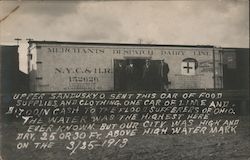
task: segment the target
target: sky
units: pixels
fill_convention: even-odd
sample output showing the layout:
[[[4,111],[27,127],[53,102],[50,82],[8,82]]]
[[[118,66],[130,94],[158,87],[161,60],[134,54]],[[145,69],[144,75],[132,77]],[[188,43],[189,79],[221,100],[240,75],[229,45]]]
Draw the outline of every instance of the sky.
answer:
[[[20,69],[27,73],[27,49],[28,45],[26,39],[30,38],[34,40],[59,41],[86,42],[123,43],[167,44],[182,45],[212,45],[222,47],[237,47],[249,48],[249,0],[182,0],[158,1],[154,0],[150,1],[72,1],[48,1],[44,0],[40,1],[29,1],[15,0],[9,1],[0,1],[0,44],[5,45],[17,45],[15,38],[21,38],[19,50],[20,56]]]

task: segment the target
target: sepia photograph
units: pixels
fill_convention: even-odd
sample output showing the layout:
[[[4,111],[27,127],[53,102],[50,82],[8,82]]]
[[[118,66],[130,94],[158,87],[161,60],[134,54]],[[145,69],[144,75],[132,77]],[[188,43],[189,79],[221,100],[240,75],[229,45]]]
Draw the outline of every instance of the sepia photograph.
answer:
[[[249,94],[249,0],[140,0],[136,1],[104,0],[61,0],[1,0],[0,6],[0,160],[183,160],[250,160],[250,117]]]

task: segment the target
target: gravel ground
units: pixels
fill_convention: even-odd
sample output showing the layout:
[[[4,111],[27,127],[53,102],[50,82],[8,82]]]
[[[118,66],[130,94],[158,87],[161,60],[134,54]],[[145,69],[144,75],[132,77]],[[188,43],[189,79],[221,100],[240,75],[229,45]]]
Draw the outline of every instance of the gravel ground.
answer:
[[[14,122],[10,124],[4,123],[1,128],[2,138],[2,159],[5,160],[74,160],[171,160],[183,160],[181,159],[190,160],[216,160],[214,159],[223,160],[250,160],[250,116],[242,116],[240,119],[240,124],[237,129],[237,134],[218,134],[200,135],[202,134],[184,135],[181,134],[177,135],[145,136],[140,136],[130,137],[127,145],[121,149],[116,147],[104,148],[99,147],[90,151],[84,150],[79,151],[75,154],[69,156],[69,151],[65,151],[65,142],[61,141],[58,144],[54,149],[49,150],[16,150],[15,136],[18,129],[17,127],[20,126],[18,122]]]

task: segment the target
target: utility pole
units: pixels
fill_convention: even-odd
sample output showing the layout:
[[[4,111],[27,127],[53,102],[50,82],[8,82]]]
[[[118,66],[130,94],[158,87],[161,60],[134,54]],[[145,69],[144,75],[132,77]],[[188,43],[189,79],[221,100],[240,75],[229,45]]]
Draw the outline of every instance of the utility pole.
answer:
[[[19,41],[23,40],[20,38],[16,38],[14,39],[17,43],[17,45],[19,45]]]
[[[139,38],[141,39],[138,39],[140,45],[141,44],[143,43],[143,39]]]
[[[34,39],[29,38],[26,38],[27,41],[32,41]]]
[[[28,62],[27,66],[28,64],[27,70],[28,68],[28,74],[29,88],[28,86],[29,92],[31,88],[30,87],[30,76],[31,66],[31,62],[29,62],[33,59],[32,58],[31,50],[32,44],[28,42],[34,40],[30,38],[26,38],[26,40],[29,44],[28,49],[28,55],[27,53],[28,58]]]

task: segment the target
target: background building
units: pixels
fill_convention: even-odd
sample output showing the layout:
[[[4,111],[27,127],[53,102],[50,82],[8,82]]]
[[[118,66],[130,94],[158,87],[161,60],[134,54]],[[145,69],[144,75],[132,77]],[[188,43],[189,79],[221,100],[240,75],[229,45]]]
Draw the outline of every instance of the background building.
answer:
[[[24,73],[19,70],[19,61],[18,46],[10,46],[0,45],[0,82],[1,82],[0,86],[1,88],[0,89],[1,93],[10,93],[19,92],[28,91],[28,75]]]
[[[223,48],[223,73],[224,71],[223,77],[224,75],[223,79],[224,89],[249,89],[249,49],[245,48]]]

